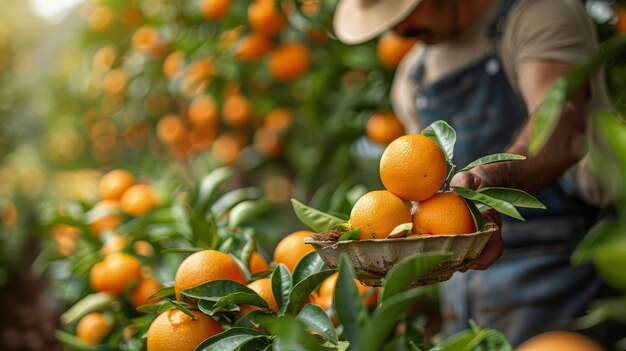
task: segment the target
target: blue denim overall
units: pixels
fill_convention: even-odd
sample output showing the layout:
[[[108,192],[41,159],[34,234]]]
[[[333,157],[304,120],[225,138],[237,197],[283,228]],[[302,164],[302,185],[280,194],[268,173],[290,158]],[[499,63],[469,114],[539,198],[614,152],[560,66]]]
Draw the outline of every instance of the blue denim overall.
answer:
[[[539,332],[567,327],[564,322],[582,313],[601,288],[601,283],[591,266],[570,267],[569,258],[573,248],[595,220],[597,212],[572,193],[565,179],[561,179],[535,195],[547,206],[547,210],[520,210],[527,222],[522,222],[503,216],[503,234],[505,249],[503,256],[487,270],[456,273],[452,279],[442,285],[442,311],[444,319],[444,332],[448,335],[467,328],[468,319],[474,319],[477,323],[500,330],[516,345]],[[417,85],[416,107],[424,127],[437,120],[446,120],[457,131],[457,141],[454,152],[454,163],[461,167],[482,156],[504,151],[528,117],[526,108],[518,94],[512,88],[496,53],[497,42],[503,30],[505,18],[514,1],[503,0],[496,21],[490,26],[487,34],[490,44],[485,57],[433,83],[423,84],[426,50],[417,67],[414,78]]]

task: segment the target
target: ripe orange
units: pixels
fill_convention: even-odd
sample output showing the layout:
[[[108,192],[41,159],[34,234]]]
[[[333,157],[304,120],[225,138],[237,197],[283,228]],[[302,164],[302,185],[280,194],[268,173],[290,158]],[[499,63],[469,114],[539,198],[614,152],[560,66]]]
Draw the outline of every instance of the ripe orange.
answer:
[[[76,227],[71,226],[67,225],[56,225],[52,231],[53,238],[56,243],[58,251],[62,256],[67,257],[71,256],[76,250],[76,242],[80,234],[80,230]]]
[[[157,136],[164,144],[171,145],[179,143],[183,139],[188,138],[188,133],[186,124],[181,118],[174,114],[167,114],[158,121],[157,128]]]
[[[91,218],[90,227],[92,234],[97,236],[108,230],[115,230],[120,224],[122,220],[122,216],[119,213],[120,207],[118,202],[113,200],[103,200],[94,205],[91,211],[93,214],[93,218]]]
[[[151,52],[156,49],[159,45],[160,40],[160,35],[154,27],[150,25],[145,25],[138,28],[133,35],[132,40],[132,47],[136,50],[146,52]]]
[[[146,298],[158,291],[163,286],[160,282],[155,279],[151,277],[146,277],[141,279],[133,291],[132,296],[132,302],[135,307],[137,307],[148,304],[153,304],[159,301],[160,298],[157,298],[148,299]]]
[[[125,190],[127,190],[134,182],[134,177],[129,171],[121,169],[116,169],[105,174],[100,180],[98,184],[98,192],[101,199],[119,200]]]
[[[338,279],[338,273],[334,273],[323,281],[320,286],[319,293],[314,293],[312,296],[312,303],[316,304],[326,311],[328,311],[332,306],[333,297],[335,293],[336,284]],[[377,305],[377,301],[379,290],[373,287],[367,286],[355,279],[355,282],[360,295],[362,296],[369,295],[363,298],[363,303],[369,307],[374,307]]]
[[[206,339],[223,331],[221,327],[212,317],[208,316],[197,310],[190,310],[195,315],[195,319],[192,319],[186,314],[180,310],[174,309],[162,313],[153,321],[149,328],[147,335],[147,351],[194,351],[198,345]]]
[[[163,63],[163,73],[165,77],[171,79],[175,77],[180,71],[185,57],[183,51],[176,51],[167,56]]]
[[[238,135],[233,133],[225,132],[218,136],[212,144],[210,153],[212,158],[219,163],[229,165],[235,164],[241,151],[245,145],[245,141]]]
[[[180,298],[180,292],[185,289],[194,287],[210,281],[226,279],[235,281],[245,285],[246,279],[241,269],[235,260],[225,253],[214,250],[204,250],[192,254],[185,259],[179,266],[175,275],[174,285],[176,297]]]
[[[520,345],[514,350],[519,351],[600,351],[606,351],[603,347],[593,340],[581,334],[569,331],[552,331],[540,334],[531,338]]]
[[[255,250],[250,257],[249,266],[250,273],[255,273],[265,271],[270,269],[269,265],[263,256],[257,252]]]
[[[409,134],[396,139],[387,146],[380,160],[380,174],[382,182],[387,190],[405,200],[420,201],[427,199],[435,194],[443,185],[447,171],[447,163],[443,152],[437,144],[429,138],[418,134]]]
[[[276,313],[278,313],[279,309],[276,301],[273,294],[272,289],[271,280],[268,278],[263,278],[258,280],[254,281],[247,285],[247,286],[259,295],[267,302],[270,309]]]
[[[251,123],[252,108],[248,99],[242,95],[237,94],[226,97],[222,109],[222,114],[225,125],[235,128],[239,128],[244,127]]]
[[[106,73],[103,79],[102,86],[105,93],[109,95],[116,95],[122,93],[126,88],[128,84],[128,76],[125,71],[121,68],[115,68],[117,69],[112,69]]]
[[[272,44],[265,34],[260,33],[256,32],[252,32],[252,33],[245,37],[240,40],[237,44],[235,48],[235,58],[239,60],[248,61],[258,60],[264,56],[271,48]]]
[[[152,245],[147,241],[143,240],[137,240],[133,245],[133,249],[136,254],[142,256],[146,257],[150,257],[155,254],[154,253],[154,249]]]
[[[211,20],[218,20],[225,16],[231,6],[232,0],[201,0],[200,3],[201,12],[204,17]]]
[[[188,108],[188,118],[190,123],[194,126],[199,127],[208,126],[212,126],[217,122],[218,109],[217,104],[212,96],[206,95],[200,95],[193,99]]]
[[[279,81],[287,81],[295,79],[307,72],[310,66],[310,53],[307,47],[297,42],[287,42],[275,49],[270,55],[268,63],[268,69],[273,78]]]
[[[127,243],[126,237],[119,235],[114,235],[106,240],[102,246],[100,250],[103,255],[106,256],[112,253],[117,252],[122,250],[126,247]]]
[[[93,312],[82,317],[77,324],[76,331],[78,338],[85,343],[89,345],[96,345],[102,341],[111,331],[113,328],[113,321],[101,312]]]
[[[419,202],[417,211],[412,215],[413,225],[413,231],[420,233],[437,234],[466,234],[475,232],[476,230],[470,210],[462,197],[452,192],[439,193],[426,200]]]
[[[118,56],[119,52],[118,46],[110,45],[106,45],[99,49],[94,55],[92,59],[92,66],[94,70],[102,72],[107,70],[111,68],[115,62]]]
[[[217,131],[215,127],[211,125],[206,126],[193,128],[189,134],[189,139],[192,150],[200,150],[209,149],[216,137]]]
[[[366,128],[367,136],[373,141],[384,145],[388,145],[394,140],[404,135],[405,131],[403,126],[393,112],[385,111],[374,113],[369,117]]]
[[[198,81],[206,79],[215,76],[216,72],[216,68],[213,59],[209,57],[198,59],[190,63],[186,71],[187,78],[188,78],[192,81]]]
[[[254,139],[253,143],[255,148],[263,155],[269,158],[278,157],[283,153],[284,145],[284,140],[280,136],[279,132],[265,125],[263,125],[256,130],[254,135]]]
[[[359,240],[374,239],[384,239],[398,226],[402,224],[411,222],[411,217],[410,210],[406,203],[400,198],[392,193],[384,190],[375,190],[367,193],[357,200],[351,211],[349,222],[355,228],[361,227],[359,234]]]
[[[388,31],[379,38],[377,45],[377,54],[380,61],[383,65],[389,68],[395,68],[406,54],[413,46],[417,41],[414,39],[402,38],[393,31]]]
[[[115,252],[105,257],[102,261],[95,264],[91,269],[89,278],[92,289],[98,292],[106,292],[114,294],[123,293],[136,281],[140,278],[141,272],[141,264],[134,256],[119,252]]]
[[[290,109],[278,107],[273,109],[267,113],[264,122],[264,126],[276,131],[282,132],[290,128],[293,123],[294,118],[293,113]]]
[[[249,5],[248,12],[248,21],[251,27],[255,30],[266,35],[271,36],[277,34],[283,29],[287,22],[285,16],[277,9],[275,0],[255,0]]]
[[[145,214],[157,205],[157,195],[155,190],[150,186],[146,184],[135,184],[124,192],[120,200],[120,206],[123,211],[128,214],[137,217]]]
[[[109,6],[99,5],[94,8],[90,14],[89,14],[87,22],[90,29],[94,31],[102,31],[109,27],[113,20],[114,16],[114,12]]]
[[[275,249],[274,254],[274,262],[277,264],[282,263],[288,268],[290,272],[293,272],[298,261],[308,253],[315,250],[310,244],[304,244],[304,239],[314,233],[310,231],[302,230],[290,234],[280,240]]]

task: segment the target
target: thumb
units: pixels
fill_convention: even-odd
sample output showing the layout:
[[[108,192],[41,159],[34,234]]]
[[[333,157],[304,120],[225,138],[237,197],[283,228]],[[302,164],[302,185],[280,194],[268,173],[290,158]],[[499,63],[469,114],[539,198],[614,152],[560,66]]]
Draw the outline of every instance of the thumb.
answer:
[[[476,175],[470,171],[464,171],[458,173],[453,176],[450,182],[450,186],[462,187],[472,189],[477,189],[479,184],[478,180]]]

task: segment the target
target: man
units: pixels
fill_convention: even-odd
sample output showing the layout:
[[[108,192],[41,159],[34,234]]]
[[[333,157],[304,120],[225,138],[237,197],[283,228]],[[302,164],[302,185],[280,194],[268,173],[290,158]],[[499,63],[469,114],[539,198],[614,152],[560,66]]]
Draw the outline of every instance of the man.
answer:
[[[578,0],[340,0],[335,13],[334,28],[338,38],[348,44],[362,43],[390,29],[405,37],[417,37],[421,42],[405,58],[398,68],[392,89],[392,101],[408,132],[415,133],[435,120],[444,119],[458,131],[454,162],[461,167],[478,157],[497,152],[508,152],[527,155],[531,117],[554,82],[572,66],[583,62],[598,49],[595,28]],[[466,328],[468,319],[502,331],[514,345],[543,331],[568,327],[565,322],[584,313],[589,302],[603,293],[603,285],[590,266],[570,267],[569,257],[574,247],[596,220],[598,211],[584,200],[582,194],[598,203],[605,201],[591,182],[582,182],[589,158],[581,159],[589,130],[588,123],[591,112],[608,107],[609,103],[602,76],[598,74],[567,98],[557,129],[542,151],[524,161],[490,164],[460,173],[453,179],[452,185],[474,188],[502,186],[533,192],[549,209],[523,211],[526,223],[504,218],[502,236],[494,235],[471,271],[456,275],[443,285],[442,308],[445,332],[449,334]]]

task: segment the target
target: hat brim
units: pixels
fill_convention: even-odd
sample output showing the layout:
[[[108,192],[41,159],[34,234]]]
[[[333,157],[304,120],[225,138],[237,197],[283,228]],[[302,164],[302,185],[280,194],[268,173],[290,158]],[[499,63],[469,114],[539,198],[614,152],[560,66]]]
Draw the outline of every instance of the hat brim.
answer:
[[[333,25],[335,34],[340,41],[347,44],[357,44],[365,42],[377,36],[390,29],[409,15],[422,0],[383,0],[375,1],[371,0],[367,1],[361,0],[341,0],[338,4],[336,8],[333,20]]]

